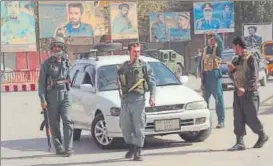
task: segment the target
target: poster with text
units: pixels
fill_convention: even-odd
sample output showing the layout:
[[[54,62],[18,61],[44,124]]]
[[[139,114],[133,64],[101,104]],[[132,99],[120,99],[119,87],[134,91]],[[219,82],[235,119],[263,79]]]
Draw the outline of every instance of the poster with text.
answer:
[[[34,10],[35,6],[35,2],[27,1],[1,1],[1,52],[17,52],[36,51],[36,36],[35,29],[36,31],[35,21]]]
[[[150,13],[150,41],[153,42],[174,42],[187,41],[191,39],[190,26],[190,13],[188,12],[166,12],[162,13]]]
[[[252,47],[250,48],[256,47],[260,47],[263,42],[265,41],[272,40],[272,24],[270,23],[268,24],[243,24],[243,33],[244,39],[247,45],[247,47]]]
[[[39,1],[39,9],[40,31],[40,38],[49,38],[58,36],[66,38],[81,37],[94,37],[95,18],[94,14],[95,8],[93,1]]]
[[[122,3],[111,3],[110,6],[111,34],[112,40],[132,39],[138,39],[139,35],[138,34],[138,26],[137,7],[137,3],[135,2],[124,2]]]
[[[220,1],[216,2],[196,2],[195,1],[193,10],[194,16],[194,33],[197,34],[203,34],[213,30],[219,33],[232,32],[234,32],[234,3],[230,1]]]

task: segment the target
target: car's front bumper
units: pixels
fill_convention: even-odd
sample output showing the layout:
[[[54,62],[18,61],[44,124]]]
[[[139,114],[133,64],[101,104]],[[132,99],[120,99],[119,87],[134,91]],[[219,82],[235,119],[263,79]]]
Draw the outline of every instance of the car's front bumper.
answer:
[[[205,130],[209,128],[210,128],[210,113],[208,109],[204,109],[200,110],[187,110],[179,112],[167,113],[169,112],[163,112],[147,113],[146,125],[145,130],[145,135],[163,135],[176,133],[180,133],[192,131],[196,131]],[[180,119],[181,130],[167,131],[155,131],[155,120],[162,120],[175,119],[178,118]],[[112,137],[123,137],[119,126],[119,117],[107,116],[106,115],[105,119],[107,126],[108,131],[108,135]],[[202,120],[199,119],[202,118]]]

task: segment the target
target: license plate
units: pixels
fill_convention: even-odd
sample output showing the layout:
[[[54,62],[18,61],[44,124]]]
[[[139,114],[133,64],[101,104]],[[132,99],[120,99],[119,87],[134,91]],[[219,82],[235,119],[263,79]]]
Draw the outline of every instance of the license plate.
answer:
[[[171,119],[167,120],[155,120],[155,131],[168,131],[179,130],[181,129],[180,120],[181,119]]]

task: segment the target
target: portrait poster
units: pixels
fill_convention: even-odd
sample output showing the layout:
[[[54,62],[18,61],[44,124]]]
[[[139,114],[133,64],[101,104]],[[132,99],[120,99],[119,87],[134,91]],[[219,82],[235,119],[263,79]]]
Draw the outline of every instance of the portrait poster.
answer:
[[[272,40],[272,23],[267,23],[269,24],[243,24],[243,36],[245,41],[247,45],[247,47],[260,47],[263,42],[267,41]]]
[[[190,25],[190,13],[188,12],[166,12],[162,13],[150,13],[149,17],[150,19],[150,41],[153,42],[176,42],[187,41],[191,40]]]
[[[108,35],[109,33],[110,17],[110,13],[109,6],[104,3],[103,2],[103,7],[101,4],[97,4],[95,7],[95,25],[94,30],[95,28],[95,36],[99,36]],[[106,1],[101,1],[104,2]]]
[[[217,33],[234,32],[234,3],[231,1],[220,1],[216,2],[216,1],[212,2],[208,1],[209,2],[195,2],[194,5],[193,9],[194,19],[194,33],[197,34],[204,34],[208,32],[209,31],[216,31]]]
[[[138,22],[137,7],[137,3],[135,2],[124,2],[122,3],[111,3],[110,6],[110,10],[111,30],[111,34],[112,40],[132,39],[138,39],[139,35],[138,34]]]
[[[34,10],[36,3],[31,1],[1,1],[1,52],[20,52],[35,51],[37,50],[36,43],[36,28]]]
[[[66,38],[89,37],[94,37],[95,17],[94,12],[95,10],[94,1],[39,1],[39,11],[40,33],[40,38],[50,38],[58,36]]]

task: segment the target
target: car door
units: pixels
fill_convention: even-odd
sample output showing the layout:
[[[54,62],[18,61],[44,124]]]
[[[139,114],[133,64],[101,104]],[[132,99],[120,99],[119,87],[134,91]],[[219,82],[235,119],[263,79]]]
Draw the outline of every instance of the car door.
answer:
[[[81,84],[91,84],[94,89],[95,90],[91,92],[87,92],[81,91],[80,94],[81,95],[80,102],[83,107],[83,110],[79,112],[82,122],[85,128],[89,128],[90,130],[91,123],[94,118],[94,115],[96,110],[96,106],[97,100],[96,96],[95,77],[95,66],[91,65],[89,65],[85,67],[83,83]]]
[[[82,115],[82,113],[81,113],[84,109],[84,108],[81,102],[81,93],[80,86],[83,82],[84,77],[85,73],[84,70],[84,66],[79,66],[77,70],[76,69],[75,74],[72,80],[71,95],[72,99],[71,114],[72,117],[76,127],[83,128]]]

